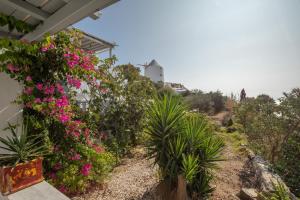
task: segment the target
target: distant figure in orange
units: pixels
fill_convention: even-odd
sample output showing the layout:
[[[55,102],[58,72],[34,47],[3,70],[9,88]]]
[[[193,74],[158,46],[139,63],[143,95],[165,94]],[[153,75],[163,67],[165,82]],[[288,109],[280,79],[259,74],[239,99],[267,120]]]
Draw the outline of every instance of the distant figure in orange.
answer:
[[[246,99],[246,93],[244,89],[244,87],[241,91],[240,96],[240,101],[242,101]]]

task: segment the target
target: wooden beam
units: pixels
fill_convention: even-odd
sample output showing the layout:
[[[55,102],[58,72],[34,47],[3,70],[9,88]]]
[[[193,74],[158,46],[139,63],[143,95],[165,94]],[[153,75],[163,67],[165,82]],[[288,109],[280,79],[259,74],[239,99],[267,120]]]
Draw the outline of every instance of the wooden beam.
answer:
[[[25,13],[30,15],[33,17],[43,21],[47,19],[50,15],[50,14],[40,9],[25,1],[21,0],[0,0],[0,2],[12,7],[16,9],[17,10],[25,12]]]
[[[120,0],[72,0],[48,18],[41,24],[32,32],[25,35],[22,39],[29,41],[32,41],[41,39],[45,33],[53,34],[75,23],[88,16],[96,10],[100,10]]]

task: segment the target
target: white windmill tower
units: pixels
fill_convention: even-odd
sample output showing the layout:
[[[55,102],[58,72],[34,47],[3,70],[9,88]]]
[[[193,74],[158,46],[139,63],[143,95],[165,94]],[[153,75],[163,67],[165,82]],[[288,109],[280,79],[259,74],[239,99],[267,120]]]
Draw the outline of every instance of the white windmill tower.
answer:
[[[153,59],[149,64],[139,65],[144,67],[144,75],[154,82],[156,83],[160,82],[164,82],[164,71],[162,66],[154,59]]]

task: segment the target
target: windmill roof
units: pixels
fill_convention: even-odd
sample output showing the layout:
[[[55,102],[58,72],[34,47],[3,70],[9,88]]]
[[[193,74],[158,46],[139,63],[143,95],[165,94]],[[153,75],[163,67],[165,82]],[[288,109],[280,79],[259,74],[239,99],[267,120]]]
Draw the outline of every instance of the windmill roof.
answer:
[[[154,58],[149,64],[148,66],[155,66],[162,67]]]

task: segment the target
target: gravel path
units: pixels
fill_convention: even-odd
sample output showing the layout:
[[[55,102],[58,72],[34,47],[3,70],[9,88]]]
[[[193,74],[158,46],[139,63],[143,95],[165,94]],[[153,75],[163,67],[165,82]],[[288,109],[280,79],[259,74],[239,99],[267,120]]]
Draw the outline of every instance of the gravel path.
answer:
[[[107,183],[105,189],[101,190],[96,190],[87,194],[82,195],[78,197],[73,197],[72,200],[152,200],[153,198],[151,193],[151,189],[154,188],[158,181],[158,176],[155,169],[151,166],[151,162],[145,158],[145,153],[143,148],[135,148],[132,152],[132,156],[129,158],[124,158],[122,161],[120,166],[116,167],[112,173],[110,178]]]

